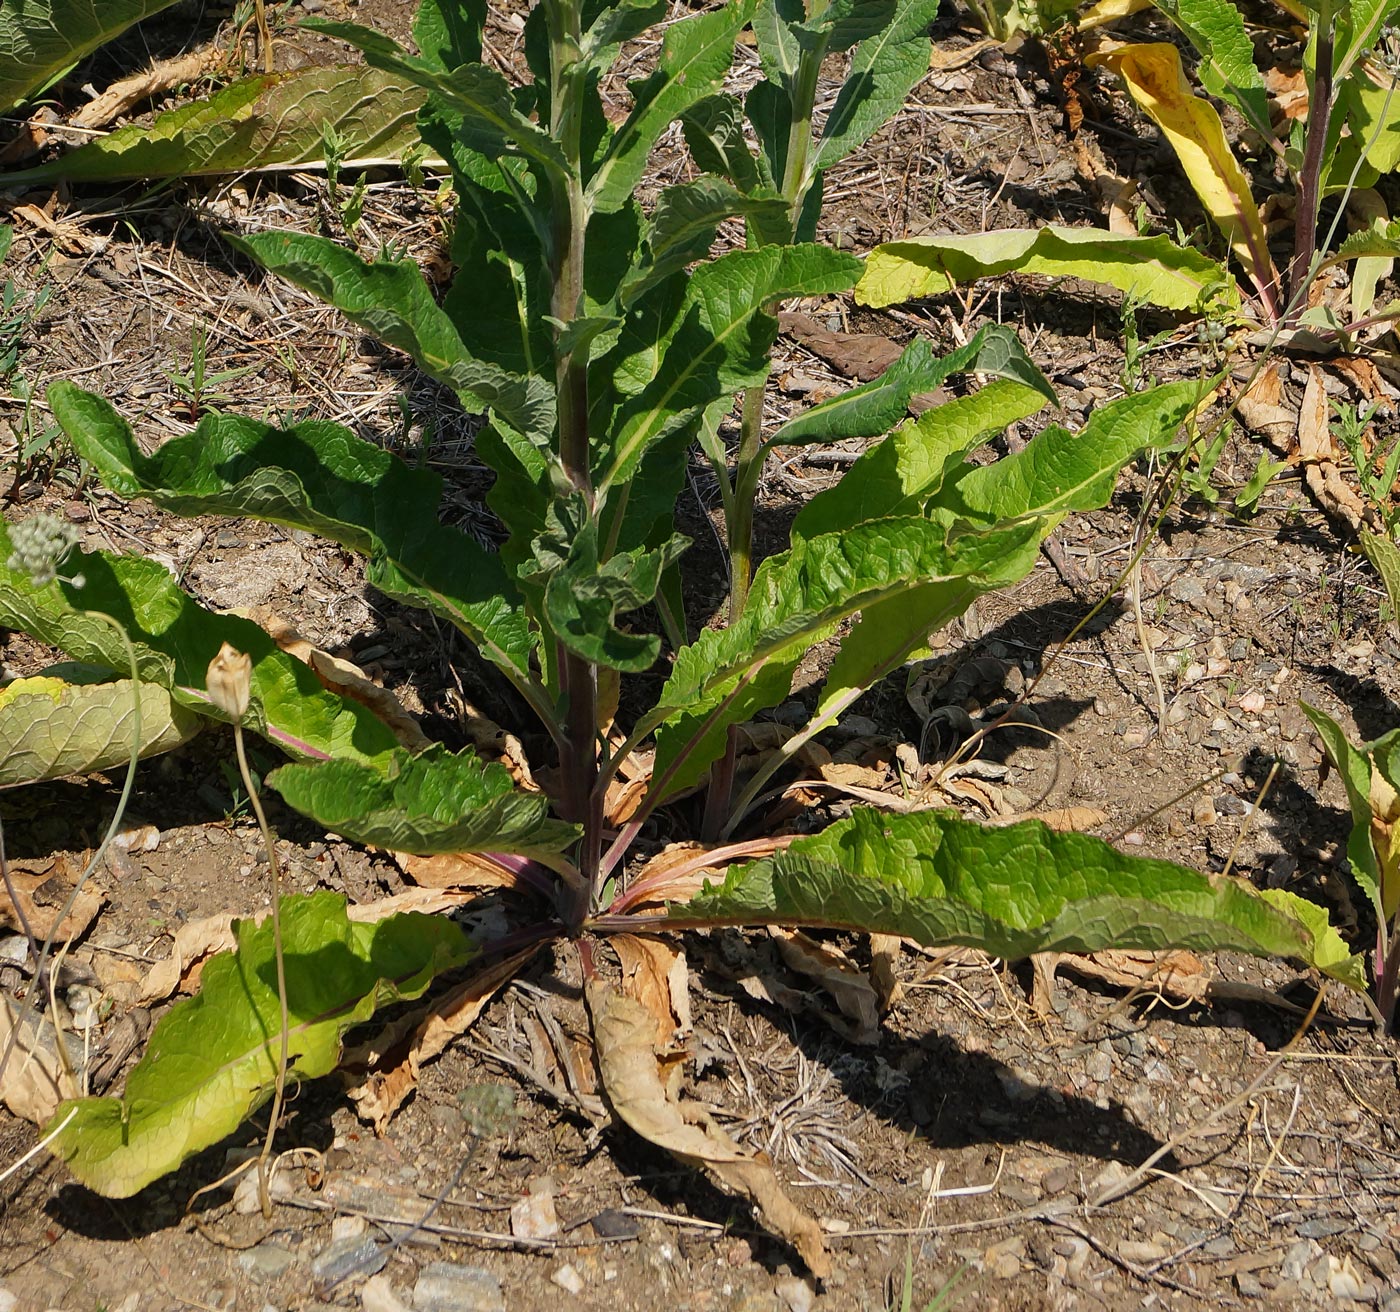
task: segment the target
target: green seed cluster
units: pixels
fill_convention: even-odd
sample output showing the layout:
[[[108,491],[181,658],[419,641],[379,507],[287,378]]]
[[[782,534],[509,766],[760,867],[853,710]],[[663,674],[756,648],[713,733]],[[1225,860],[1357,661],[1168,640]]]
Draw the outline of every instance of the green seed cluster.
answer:
[[[6,562],[9,569],[27,573],[37,586],[45,586],[58,578],[58,565],[77,544],[80,535],[75,526],[52,515],[39,514],[9,528],[12,553]]]

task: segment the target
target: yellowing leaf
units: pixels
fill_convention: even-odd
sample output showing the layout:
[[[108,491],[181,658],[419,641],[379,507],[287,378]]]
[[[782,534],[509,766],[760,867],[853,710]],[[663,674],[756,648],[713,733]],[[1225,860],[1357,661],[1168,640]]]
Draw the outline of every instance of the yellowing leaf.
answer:
[[[1276,311],[1275,294],[1278,278],[1267,249],[1266,236],[1247,180],[1229,147],[1219,115],[1207,101],[1193,93],[1183,73],[1178,48],[1165,42],[1128,45],[1089,55],[1084,62],[1091,66],[1102,64],[1114,71],[1123,81],[1138,107],[1154,121],[1172,145],[1192,186],[1208,214],[1229,240],[1231,248],[1272,314]]]

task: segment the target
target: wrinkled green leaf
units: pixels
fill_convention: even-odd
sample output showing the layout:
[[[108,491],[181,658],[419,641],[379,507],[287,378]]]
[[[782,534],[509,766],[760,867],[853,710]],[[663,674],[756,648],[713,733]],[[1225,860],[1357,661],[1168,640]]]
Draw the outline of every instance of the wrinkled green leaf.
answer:
[[[1337,86],[1336,120],[1345,122],[1348,131],[1338,142],[1326,164],[1328,191],[1336,192],[1354,186],[1364,188],[1374,186],[1379,178],[1400,168],[1400,95],[1372,79],[1363,66],[1353,68],[1349,76]]]
[[[0,5],[0,111],[11,109],[49,87],[57,78],[89,54],[137,22],[174,4],[173,0],[49,0],[5,0]]]
[[[413,26],[413,37],[422,57],[427,63],[444,73],[464,64],[481,62],[483,52],[481,40],[488,9],[487,0],[419,0]]]
[[[409,80],[458,112],[458,132],[463,145],[489,158],[519,153],[557,175],[567,173],[567,161],[559,144],[517,108],[511,86],[498,71],[478,63],[467,63],[445,71],[432,60],[410,56],[389,37],[364,26],[308,18],[303,25],[348,42],[361,50],[370,66]]]
[[[1210,384],[1187,380],[1132,394],[1094,410],[1079,434],[1052,424],[1019,451],[988,465],[962,468],[942,484],[932,503],[941,513],[989,525],[1028,515],[1057,517],[1102,506],[1112,494],[1118,473],[1139,452],[1164,448],[1177,437],[1181,424],[1210,389]]]
[[[837,532],[854,524],[888,516],[920,513],[929,497],[941,486],[950,463],[961,461],[969,451],[1003,431],[1010,424],[1038,412],[1044,404],[1039,392],[1012,381],[993,382],[972,396],[958,398],[932,408],[862,454],[837,485],[816,494],[799,512],[792,529],[795,538]]]
[[[0,690],[0,788],[105,770],[128,761],[132,750],[135,695],[140,697],[141,735],[138,755],[143,758],[169,751],[195,735],[203,722],[198,715],[173,701],[168,691],[152,684],[133,685],[130,679],[92,685],[69,684],[55,677],[38,676],[17,680]]]
[[[763,308],[777,298],[839,292],[849,287],[859,272],[858,260],[818,245],[737,250],[699,267],[688,281],[678,310],[665,326],[639,314],[630,320],[616,351],[625,358],[615,369],[631,371],[647,384],[621,404],[611,424],[612,459],[597,482],[600,498],[629,479],[646,450],[665,434],[693,421],[704,406],[764,380],[778,326]]]
[[[281,1025],[271,921],[236,921],[237,951],[213,957],[203,969],[200,995],[177,1004],[156,1026],[145,1055],[128,1077],[123,1097],[71,1099],[60,1106],[52,1123],[56,1127],[74,1112],[51,1146],[83,1184],[109,1197],[127,1197],[231,1133],[272,1096],[276,1084]],[[420,996],[438,974],[468,962],[473,951],[460,928],[445,918],[403,913],[371,925],[350,922],[342,895],[320,893],[282,899],[281,914],[289,1019],[289,1083],[318,1078],[336,1069],[345,1032],[384,1006]]]
[[[598,212],[613,212],[629,200],[646,167],[650,151],[665,128],[699,100],[718,91],[732,62],[735,40],[752,15],[756,0],[732,0],[718,9],[670,24],[665,30],[658,65],[650,77],[629,84],[634,106],[626,121],[617,128],[596,171],[588,181],[587,194],[591,207]]]
[[[665,18],[667,11],[667,0],[619,0],[604,6],[584,35],[581,50],[585,61],[603,61],[617,45],[641,35]]]
[[[1065,514],[1096,508],[1110,499],[1119,470],[1140,451],[1169,446],[1197,395],[1197,385],[1186,381],[1126,397],[1094,412],[1082,433],[1073,434],[1055,425],[1043,430],[1022,451],[981,467],[963,463],[952,446],[963,434],[955,427],[941,431],[936,421],[926,433],[915,427],[885,462],[878,451],[869,457],[869,472],[855,468],[827,495],[833,499],[821,509],[832,523],[845,496],[852,513],[870,514],[887,499],[892,514],[906,507],[910,489],[918,489],[924,507],[955,535],[976,524],[985,531],[1019,521],[1034,526],[1021,539],[1009,541],[998,567],[1001,587],[1021,578],[1033,567],[1038,544]],[[817,717],[829,721],[875,681],[892,672],[925,646],[929,635],[960,614],[978,593],[933,580],[865,609],[832,664],[817,704]],[[989,408],[1003,401],[993,384],[974,399]],[[969,423],[977,424],[978,407],[963,411]]]
[[[1012,272],[1077,278],[1112,286],[1141,300],[1170,309],[1197,309],[1213,301],[1237,309],[1240,293],[1220,264],[1163,236],[1146,237],[1113,234],[1097,230],[1047,226],[1039,229],[995,232],[963,237],[926,237],[884,244],[871,252],[857,290],[857,299],[866,305],[883,306],[946,292],[959,284]]]
[[[1377,219],[1366,228],[1350,233],[1339,245],[1334,253],[1327,259],[1332,263],[1368,257],[1380,257],[1385,258],[1400,257],[1400,220],[1385,220]]]
[[[308,290],[387,343],[408,354],[424,371],[457,390],[468,410],[493,409],[498,416],[524,434],[544,438],[552,432],[555,400],[544,379],[513,374],[498,366],[470,357],[450,318],[436,302],[417,264],[411,260],[381,260],[372,264],[333,242],[307,233],[268,232],[227,239],[271,271]]]
[[[744,134],[745,114],[743,105],[733,95],[722,93],[699,100],[686,111],[681,120],[686,143],[698,167],[705,172],[726,178],[745,194],[754,194],[764,185],[773,187],[773,179],[760,176],[758,163],[747,145]]]
[[[159,563],[138,557],[74,551],[65,560],[64,569],[85,578],[82,590],[63,582],[36,587],[27,575],[0,565],[0,625],[24,632],[83,661],[119,673],[130,669],[125,646],[110,625],[88,611],[109,614],[125,628],[135,647],[140,681],[164,687],[183,705],[215,718],[225,718],[213,706],[205,689],[208,665],[225,641],[252,658],[252,705],[246,724],[292,754],[305,757],[346,757],[372,763],[385,759],[398,745],[390,729],[364,706],[324,690],[313,669],[281,651],[266,631],[250,620],[206,611],[190,598]],[[8,526],[0,526],[0,563],[10,555]]]
[[[1054,832],[1036,820],[988,829],[944,811],[898,815],[861,809],[817,835],[800,838],[772,858],[728,868],[724,882],[671,909],[671,916],[689,923],[811,925],[905,935],[926,946],[969,945],[1012,961],[1043,951],[1090,952],[1106,948],[1229,950],[1312,960],[1314,949],[1308,933],[1296,919],[1273,908],[1241,880],[1203,874],[1166,862],[1125,855],[1096,837]]]
[[[1353,954],[1338,931],[1330,922],[1326,909],[1284,889],[1262,889],[1259,895],[1272,906],[1301,923],[1311,936],[1313,949],[1306,960],[1323,974],[1335,979],[1356,991],[1364,993],[1368,988],[1365,954]]]
[[[900,0],[896,21],[862,41],[853,54],[849,72],[824,123],[814,159],[815,171],[824,171],[862,145],[903,108],[906,96],[928,72],[930,45],[928,32],[938,13],[941,0]]]
[[[483,762],[470,751],[454,754],[436,745],[421,754],[396,753],[387,771],[373,770],[346,760],[314,765],[285,765],[268,775],[267,782],[294,808],[330,830],[357,842],[420,855],[455,852],[510,852],[532,857],[562,852],[577,839],[577,828],[548,818],[549,804],[544,794],[518,791],[503,765]]]
[[[176,514],[249,516],[318,533],[369,556],[368,581],[386,594],[431,609],[462,629],[493,662],[524,677],[532,644],[524,621],[512,599],[516,595],[500,564],[470,537],[438,522],[441,479],[430,471],[413,469],[394,456],[332,423],[309,421],[283,431],[252,420],[218,413],[207,415],[192,433],[168,442],[149,457],[142,454],[128,426],[104,400],[61,381],[49,389],[50,406],[76,448],[111,489],[126,498],[144,496]]]
[[[659,196],[646,234],[649,262],[624,277],[616,297],[624,309],[657,283],[709,254],[720,222],[739,215],[761,230],[778,230],[786,220],[787,206],[779,197],[747,196],[721,177],[704,176],[687,183],[667,188]]]
[[[1400,547],[1389,537],[1364,529],[1360,533],[1361,544],[1368,559],[1381,577],[1389,602],[1393,619],[1400,620]]]
[[[6,184],[54,178],[86,182],[162,178],[314,166],[324,161],[324,131],[328,127],[337,132],[344,145],[343,167],[398,158],[419,140],[415,116],[424,99],[421,89],[363,66],[335,66],[247,77],[221,89],[208,98],[158,114],[150,127],[129,124],[66,153],[52,163],[5,174]]]
[[[1020,569],[1021,548],[1036,537],[1033,526],[1020,526],[1001,533],[948,535],[946,529],[917,516],[877,520],[797,542],[787,551],[764,561],[756,573],[746,608],[736,623],[723,630],[708,630],[678,654],[654,715],[667,717],[658,729],[654,784],[665,795],[695,783],[723,750],[726,726],[751,719],[758,710],[779,703],[788,693],[796,666],[812,646],[830,636],[841,621],[887,601],[897,605],[922,586],[948,586],[958,598],[948,620],[979,594],[1009,583],[1008,563]]]
[[[903,417],[913,396],[935,390],[950,376],[961,373],[982,373],[1023,383],[1053,405],[1059,402],[1053,388],[1026,354],[1014,330],[1003,325],[986,325],[964,346],[941,358],[934,358],[927,339],[917,338],[882,376],[808,409],[783,425],[767,442],[770,447],[787,446],[884,434]]]

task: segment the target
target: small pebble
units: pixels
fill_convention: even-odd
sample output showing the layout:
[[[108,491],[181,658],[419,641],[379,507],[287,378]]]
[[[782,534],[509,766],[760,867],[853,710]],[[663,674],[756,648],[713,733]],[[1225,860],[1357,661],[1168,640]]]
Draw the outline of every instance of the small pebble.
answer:
[[[775,1292],[788,1312],[810,1312],[814,1302],[814,1295],[811,1287],[804,1281],[796,1277],[787,1277],[778,1281],[775,1286]]]
[[[511,1208],[511,1231],[516,1238],[538,1239],[551,1238],[561,1233],[552,1193],[538,1193],[518,1200]]]
[[[553,1273],[550,1278],[553,1283],[576,1297],[581,1294],[585,1286],[584,1280],[577,1270],[570,1264],[565,1264]]]
[[[494,1275],[480,1268],[450,1263],[432,1263],[422,1269],[415,1284],[413,1303],[416,1312],[506,1312],[506,1304],[500,1283]]]
[[[396,1294],[388,1277],[382,1273],[372,1276],[363,1286],[360,1295],[363,1312],[410,1312],[409,1308]]]
[[[265,1283],[280,1279],[298,1259],[298,1255],[293,1251],[271,1242],[263,1242],[240,1254],[237,1259],[237,1264],[250,1278],[259,1283]]]

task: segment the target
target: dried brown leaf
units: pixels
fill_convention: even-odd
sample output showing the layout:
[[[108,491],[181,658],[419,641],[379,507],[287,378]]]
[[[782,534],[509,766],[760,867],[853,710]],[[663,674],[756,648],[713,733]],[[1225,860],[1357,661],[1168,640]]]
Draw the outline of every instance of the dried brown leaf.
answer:
[[[393,857],[405,875],[420,887],[431,889],[446,889],[479,890],[497,888],[517,889],[527,892],[533,891],[532,886],[521,883],[518,875],[484,854],[470,853],[452,853],[421,856],[403,853],[392,853]]]
[[[610,937],[608,941],[617,953],[622,969],[622,989],[628,995],[643,1004],[656,1020],[655,1040],[658,1050],[674,1045],[677,1032],[686,1033],[691,1028],[689,1002],[687,963],[683,952],[670,942],[650,936],[621,934]]]
[[[21,931],[26,924],[29,932],[41,941],[52,936],[57,943],[79,938],[88,930],[107,901],[106,891],[89,880],[84,886],[68,915],[60,921],[59,914],[71,893],[75,881],[65,857],[61,855],[47,862],[37,863],[39,869],[26,869],[24,863],[11,863],[9,873],[15,894],[14,902],[0,883],[0,924]]]
[[[882,375],[902,354],[902,348],[881,334],[832,332],[809,316],[798,312],[783,311],[778,314],[780,330],[800,343],[845,376],[862,381],[870,381]]]
[[[1087,832],[1106,822],[1108,814],[1097,808],[1085,806],[1072,806],[1064,808],[1056,808],[1019,813],[1014,816],[999,819],[994,823],[1017,823],[1024,820],[1038,820],[1057,832]]]
[[[768,931],[775,943],[780,957],[788,968],[815,981],[830,995],[843,1015],[853,1023],[850,1034],[853,1041],[863,1045],[874,1044],[878,1037],[878,1011],[876,994],[868,976],[835,947],[817,942],[803,933],[773,926]]]
[[[10,1052],[0,1073],[0,1102],[14,1114],[37,1125],[42,1125],[50,1119],[61,1101],[80,1093],[63,1069],[54,1046],[57,1039],[49,1020],[31,1016],[24,1021],[11,1051],[10,1040],[18,1018],[15,1006],[8,996],[0,995],[0,1053]]]
[[[417,1087],[421,1066],[442,1053],[450,1042],[472,1026],[499,988],[513,978],[538,949],[532,948],[492,966],[391,1026],[373,1043],[346,1054],[346,1065],[369,1065],[368,1076],[348,1092],[361,1118],[372,1124],[376,1134],[382,1136],[392,1116]]]
[[[904,986],[897,976],[897,966],[902,950],[902,940],[900,936],[887,934],[871,934],[870,938],[871,962],[871,979],[877,995],[881,1014],[888,1013],[900,999],[904,991]]]
[[[356,665],[316,647],[301,635],[294,626],[264,608],[259,608],[250,614],[270,634],[282,650],[312,668],[323,687],[367,707],[390,728],[401,745],[415,752],[425,749],[431,743],[393,692],[375,683]]]
[[[222,66],[223,57],[217,49],[211,46],[204,49],[157,61],[144,71],[113,83],[102,93],[76,111],[67,122],[69,126],[91,128],[104,127],[138,103],[160,93],[193,83]]]
[[[830,1261],[818,1223],[785,1195],[765,1155],[751,1154],[729,1137],[699,1104],[683,1104],[667,1096],[653,1048],[654,1019],[644,1006],[597,979],[588,982],[585,995],[593,1018],[598,1063],[608,1100],[617,1116],[635,1132],[688,1165],[703,1168],[723,1187],[748,1199],[766,1226],[789,1241],[819,1279],[830,1273]]]

